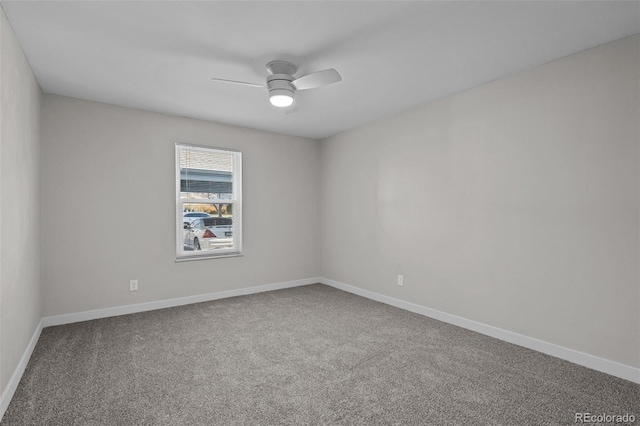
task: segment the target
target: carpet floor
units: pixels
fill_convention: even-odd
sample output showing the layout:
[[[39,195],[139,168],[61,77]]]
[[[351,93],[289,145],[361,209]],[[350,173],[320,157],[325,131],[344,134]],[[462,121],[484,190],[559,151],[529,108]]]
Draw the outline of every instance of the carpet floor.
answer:
[[[0,425],[384,425],[538,425],[575,424],[575,413],[633,414],[640,424],[640,385],[438,321],[319,284],[142,313],[45,328],[3,420]]]

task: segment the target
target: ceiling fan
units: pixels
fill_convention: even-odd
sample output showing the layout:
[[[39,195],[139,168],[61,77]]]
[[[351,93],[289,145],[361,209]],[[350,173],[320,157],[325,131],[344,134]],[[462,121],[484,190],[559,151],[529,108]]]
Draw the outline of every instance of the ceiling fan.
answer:
[[[295,93],[296,91],[317,88],[338,82],[343,79],[338,72],[332,68],[312,73],[296,78],[294,75],[298,68],[294,65],[286,61],[279,60],[275,60],[267,63],[266,68],[269,74],[266,78],[266,85],[257,84],[248,82],[216,78],[212,78],[211,81],[216,81],[237,84],[254,87],[267,88],[271,104],[277,107],[284,108],[293,106]],[[293,112],[298,109],[291,110],[287,112]]]

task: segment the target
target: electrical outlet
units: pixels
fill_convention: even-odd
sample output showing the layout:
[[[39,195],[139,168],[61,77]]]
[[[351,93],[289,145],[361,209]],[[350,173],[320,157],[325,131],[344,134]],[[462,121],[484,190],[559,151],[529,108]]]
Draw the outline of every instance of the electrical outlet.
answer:
[[[130,280],[130,291],[137,291],[138,289],[138,281],[137,279],[135,280]]]
[[[403,275],[398,275],[397,281],[397,285],[399,286],[403,286]]]

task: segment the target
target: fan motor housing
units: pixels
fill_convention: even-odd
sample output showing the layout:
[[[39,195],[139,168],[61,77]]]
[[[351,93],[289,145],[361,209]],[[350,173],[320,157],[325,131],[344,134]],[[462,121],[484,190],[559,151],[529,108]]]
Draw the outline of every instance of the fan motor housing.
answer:
[[[295,90],[291,82],[296,79],[292,76],[297,71],[297,67],[289,62],[280,60],[275,60],[268,63],[266,67],[268,71],[271,75],[268,76],[266,80],[269,93],[270,96],[283,95],[293,98]]]
[[[290,75],[286,74],[274,74],[267,77],[267,85],[270,97],[282,95],[294,98],[295,90],[291,83],[294,79],[294,77]]]
[[[267,77],[267,86],[270,92],[273,90],[286,90],[294,92],[295,89],[291,83],[294,79],[294,77],[290,75],[282,74],[274,74],[276,75],[271,75]]]

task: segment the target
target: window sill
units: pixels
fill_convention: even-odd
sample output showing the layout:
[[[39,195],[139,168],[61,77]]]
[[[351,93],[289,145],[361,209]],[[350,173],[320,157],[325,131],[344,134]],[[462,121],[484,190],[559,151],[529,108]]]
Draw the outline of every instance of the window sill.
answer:
[[[176,257],[175,261],[176,263],[193,261],[204,260],[224,258],[235,257],[241,257],[245,256],[241,253],[235,252],[231,252],[229,253],[219,254],[215,255],[209,254],[196,256],[182,257]]]

